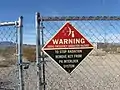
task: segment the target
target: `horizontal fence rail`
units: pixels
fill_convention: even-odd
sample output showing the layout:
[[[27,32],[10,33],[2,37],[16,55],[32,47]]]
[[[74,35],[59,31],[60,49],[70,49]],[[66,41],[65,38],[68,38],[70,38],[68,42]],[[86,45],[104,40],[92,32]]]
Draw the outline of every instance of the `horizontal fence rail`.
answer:
[[[45,16],[41,17],[40,16],[39,20],[46,21],[68,21],[66,20],[73,21],[78,21],[82,20],[80,21],[85,20],[106,20],[104,21],[109,20],[120,20],[120,16],[50,16],[52,17],[48,16],[44,17]]]
[[[18,24],[17,20],[16,22],[0,22],[0,27],[3,26],[13,26],[18,25]]]

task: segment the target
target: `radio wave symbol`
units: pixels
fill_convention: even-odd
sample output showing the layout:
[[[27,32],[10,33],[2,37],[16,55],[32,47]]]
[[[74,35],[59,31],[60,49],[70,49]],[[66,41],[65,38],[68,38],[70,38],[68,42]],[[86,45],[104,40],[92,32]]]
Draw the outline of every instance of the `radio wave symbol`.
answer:
[[[72,35],[70,36],[74,37],[75,35],[74,36],[74,31],[72,31],[70,27],[68,27],[69,31],[68,36]]]

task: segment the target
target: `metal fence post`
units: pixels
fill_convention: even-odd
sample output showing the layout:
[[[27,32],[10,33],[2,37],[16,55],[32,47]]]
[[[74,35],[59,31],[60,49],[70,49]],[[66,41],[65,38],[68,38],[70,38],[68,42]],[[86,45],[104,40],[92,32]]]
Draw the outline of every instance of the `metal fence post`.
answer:
[[[18,26],[18,58],[19,72],[19,81],[20,79],[19,83],[20,81],[20,86],[19,90],[24,90],[24,85],[23,74],[23,70],[22,59],[23,53],[22,53],[23,39],[23,17],[21,17],[23,16],[19,17]]]
[[[44,53],[42,51],[42,56],[43,68],[43,87],[44,89],[42,90],[46,90],[46,86],[45,75],[45,66]],[[42,18],[41,21],[41,32],[42,36],[41,34],[42,38],[42,48],[44,45],[44,34],[43,30],[44,28]]]
[[[42,84],[41,73],[42,75],[41,70],[41,47],[40,34],[40,23],[39,16],[40,18],[40,13],[36,13],[35,19],[36,27],[36,59],[37,69],[38,81],[39,79],[38,83],[38,87],[39,89],[37,90],[42,90]]]

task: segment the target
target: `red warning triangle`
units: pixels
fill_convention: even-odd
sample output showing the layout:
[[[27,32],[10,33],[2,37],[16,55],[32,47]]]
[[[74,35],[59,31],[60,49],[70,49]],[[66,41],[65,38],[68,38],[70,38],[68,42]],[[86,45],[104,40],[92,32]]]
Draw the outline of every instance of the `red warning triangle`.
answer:
[[[53,37],[52,37],[44,47],[44,49],[62,49],[60,48],[64,49],[68,49],[66,48],[72,49],[79,48],[83,49],[88,48],[93,48],[92,44],[82,35],[79,31],[68,22],[64,25],[63,26]]]

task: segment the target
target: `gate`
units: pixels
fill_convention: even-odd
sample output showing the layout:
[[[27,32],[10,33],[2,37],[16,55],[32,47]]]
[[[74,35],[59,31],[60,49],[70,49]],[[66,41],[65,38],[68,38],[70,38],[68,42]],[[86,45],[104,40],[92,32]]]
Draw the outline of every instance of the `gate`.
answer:
[[[23,18],[21,17],[17,20],[19,21],[7,22],[3,22],[1,23],[0,21],[0,90],[23,90],[24,88],[23,79],[23,75],[22,71],[23,73],[22,57],[22,22]]]
[[[118,16],[73,16],[53,17],[55,16],[49,17],[45,16],[47,17],[42,16],[41,17],[39,13],[37,13],[36,18],[36,26],[37,42],[36,40],[37,45],[36,49],[37,53],[36,55],[38,70],[37,69],[38,74],[38,78],[39,82],[38,81],[39,90],[120,90],[120,71],[119,73],[120,65],[120,17]],[[76,28],[93,44],[94,48],[90,54],[86,57],[84,59],[77,67],[73,72],[69,74],[66,72],[57,64],[43,53],[44,52],[40,53],[41,49],[48,40],[63,26],[66,21],[70,21],[71,24]]]

